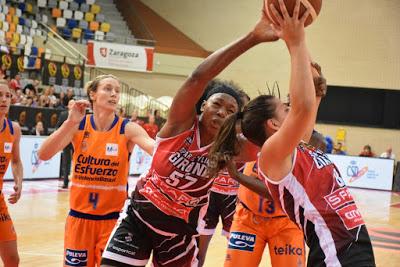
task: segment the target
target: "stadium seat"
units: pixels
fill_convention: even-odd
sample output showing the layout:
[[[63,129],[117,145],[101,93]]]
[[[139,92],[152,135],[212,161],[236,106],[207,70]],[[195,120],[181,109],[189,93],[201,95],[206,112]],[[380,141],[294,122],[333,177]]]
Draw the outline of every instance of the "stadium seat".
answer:
[[[68,19],[67,22],[68,28],[71,29],[76,28],[78,25],[78,21],[73,19]]]
[[[66,19],[64,18],[57,18],[56,22],[56,26],[61,28],[64,27],[65,27],[66,23]]]
[[[79,9],[79,4],[75,2],[71,2],[69,6],[69,10],[70,9],[74,11],[80,10]]]
[[[27,44],[32,45],[33,43],[33,38],[31,36],[27,36]]]
[[[66,39],[70,39],[71,37],[72,32],[71,31],[69,28],[64,28],[62,32],[62,36]]]
[[[2,5],[3,11],[2,9],[2,13],[6,15],[7,13],[8,15],[8,10],[9,10],[7,5]]]
[[[108,23],[102,23],[100,27],[100,30],[106,33],[110,31],[111,25]]]
[[[97,21],[101,23],[105,21],[105,17],[104,14],[98,13],[100,14],[96,14],[96,21]]]
[[[74,28],[72,31],[72,38],[79,39],[81,38],[82,30],[81,28]]]
[[[31,19],[26,19],[25,22],[25,26],[29,27],[29,29],[32,25],[32,23]]]
[[[89,5],[86,4],[86,3],[82,3],[84,4],[81,4],[80,9],[80,11],[85,12],[89,12],[90,8]]]
[[[16,43],[14,44],[19,44],[20,40],[20,34],[16,32],[14,32],[13,35],[12,42]]]
[[[17,15],[13,15],[12,18],[12,23],[17,25],[18,23],[19,25],[19,17]]]
[[[5,32],[2,30],[0,30],[0,42],[3,42],[1,43],[5,42]]]
[[[26,10],[26,4],[22,2],[18,4],[18,8],[23,12],[27,11]]]
[[[59,3],[55,0],[48,0],[47,7],[50,8],[57,8],[58,4]]]
[[[8,14],[6,16],[6,20],[8,23],[12,23],[12,15]]]
[[[84,13],[80,11],[75,11],[74,14],[74,19],[79,20],[83,20],[84,16]]]
[[[8,10],[8,14],[12,16],[14,16],[16,12],[16,9],[14,7],[10,6],[9,6]]]
[[[82,19],[79,23],[79,27],[83,29],[88,29],[89,25],[87,21],[83,20]]]
[[[27,38],[25,34],[20,34],[20,44],[25,45],[27,40]]]
[[[38,7],[42,7],[43,8],[47,6],[47,1],[45,0],[37,0],[37,3]]]
[[[36,30],[32,28],[30,28],[30,31],[29,36],[34,37],[36,34]]]
[[[95,40],[102,41],[104,40],[104,32],[100,31],[96,31],[95,34]]]
[[[20,16],[18,24],[24,26],[25,24],[25,18],[21,17]]]
[[[47,15],[42,15],[41,21],[43,22],[41,23],[47,24],[48,23],[48,19]]]
[[[24,54],[26,55],[30,55],[31,53],[31,45],[27,44],[24,46]]]
[[[16,28],[16,32],[20,34],[23,33],[23,26],[21,25],[17,25]]]
[[[16,24],[12,23],[11,24],[10,22],[8,31],[13,32],[13,34],[16,30]]]
[[[61,17],[62,15],[62,14],[61,10],[57,8],[53,8],[52,11],[52,17],[57,18]]]
[[[45,48],[41,47],[39,47],[38,50],[38,57],[41,57],[44,52],[45,52]]]
[[[86,0],[74,0],[76,3],[81,4],[86,2]]]
[[[94,38],[94,33],[89,30],[84,30],[84,39],[89,40],[93,40]]]
[[[30,28],[29,27],[25,25],[24,27],[23,25],[23,32],[25,35],[29,35],[30,33]]]
[[[7,32],[9,29],[9,23],[5,21],[3,21],[3,23],[2,27],[3,31]]]
[[[101,9],[102,8],[98,5],[94,4],[92,5],[91,5],[90,9],[91,13],[97,14],[100,13]]]
[[[99,28],[99,23],[96,21],[92,21],[91,23],[90,21],[89,28],[91,31],[97,31]]]
[[[32,46],[31,49],[31,55],[36,56],[38,55],[38,47]]]
[[[13,33],[8,31],[7,33],[6,31],[6,41],[7,43],[11,42],[13,37]]]
[[[31,13],[33,13],[33,7],[31,3],[27,3],[26,8],[26,12]]]
[[[89,12],[85,13],[85,20],[89,22],[93,21],[94,19],[94,14]]]
[[[95,2],[95,0],[86,0],[86,4],[91,5],[93,5]]]
[[[16,8],[16,13],[14,14],[18,17],[21,17],[22,15],[22,10],[18,8]]]
[[[2,13],[0,13],[0,21],[3,21],[1,22],[5,21],[6,15]]]
[[[42,36],[43,35],[43,31],[40,29],[36,29],[36,36]]]
[[[106,35],[105,39],[110,42],[114,42],[115,38],[115,36],[112,32],[108,32]]]
[[[64,9],[66,10],[63,10],[63,17],[67,19],[71,19],[73,14],[73,11],[68,9]]]
[[[41,58],[36,58],[35,64],[34,68],[38,70],[42,69],[41,68]]]
[[[68,2],[64,1],[60,1],[59,4],[59,8],[63,10],[68,9]]]
[[[32,26],[30,26],[34,29],[38,28],[38,24],[36,20],[32,20]]]

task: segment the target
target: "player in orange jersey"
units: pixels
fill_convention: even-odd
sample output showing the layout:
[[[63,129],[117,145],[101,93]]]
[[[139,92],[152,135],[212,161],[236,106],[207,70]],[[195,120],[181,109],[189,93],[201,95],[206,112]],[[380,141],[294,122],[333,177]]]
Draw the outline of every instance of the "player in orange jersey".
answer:
[[[224,267],[245,266],[259,266],[265,247],[268,243],[272,266],[285,266],[290,267],[305,266],[305,255],[303,235],[302,231],[288,218],[282,210],[279,203],[273,201],[268,192],[264,198],[240,184],[238,194],[239,202],[237,206],[233,222],[230,233],[229,242]],[[252,162],[245,165],[244,174],[258,179],[256,162]]]
[[[100,75],[86,85],[88,100],[79,100],[75,102],[66,120],[59,129],[46,139],[39,151],[39,157],[43,160],[47,160],[71,142],[74,146],[72,183],[70,191],[70,210],[66,224],[64,244],[64,266],[99,266],[102,253],[105,247],[108,238],[118,218],[127,196],[127,180],[129,168],[129,158],[130,152],[135,144],[139,145],[142,149],[151,155],[155,141],[150,138],[143,128],[138,125],[116,115],[116,110],[120,97],[120,84],[117,78],[111,75]],[[92,104],[93,115],[85,115],[86,108]]]
[[[16,235],[11,218],[10,218],[2,190],[3,178],[10,162],[15,183],[14,188],[15,192],[9,196],[8,200],[10,204],[15,204],[19,199],[21,195],[23,174],[23,169],[20,157],[19,144],[20,143],[21,131],[19,125],[6,118],[11,103],[12,95],[6,81],[0,81],[0,255],[5,267],[11,267],[18,266],[19,262],[19,257],[17,248]]]

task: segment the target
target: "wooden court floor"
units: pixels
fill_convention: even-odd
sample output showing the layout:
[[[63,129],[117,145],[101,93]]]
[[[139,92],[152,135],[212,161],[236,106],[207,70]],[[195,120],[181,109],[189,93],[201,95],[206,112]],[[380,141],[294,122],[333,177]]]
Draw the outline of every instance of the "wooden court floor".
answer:
[[[59,182],[55,180],[47,180],[43,181],[30,181],[24,182],[22,199],[15,205],[8,205],[18,236],[18,245],[22,267],[43,267],[62,266],[63,254],[63,236],[65,219],[68,211],[68,190],[59,189]],[[366,222],[373,244],[377,266],[388,267],[400,267],[400,194],[383,191],[356,189],[350,189]],[[220,228],[218,228],[211,242],[205,265],[207,267],[223,266],[225,254],[226,239],[220,235]],[[7,195],[12,191],[12,183],[6,182],[2,191]],[[269,256],[266,251],[260,266],[270,266]]]

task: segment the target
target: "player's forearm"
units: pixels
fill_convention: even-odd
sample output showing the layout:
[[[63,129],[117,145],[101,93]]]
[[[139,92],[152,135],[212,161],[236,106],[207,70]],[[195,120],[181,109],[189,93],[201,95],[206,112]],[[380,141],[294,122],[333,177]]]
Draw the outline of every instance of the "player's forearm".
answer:
[[[268,189],[263,181],[260,180],[255,177],[245,175],[241,172],[237,172],[236,174],[233,178],[241,184],[254,192],[265,198],[270,198],[270,195]]]
[[[12,161],[11,164],[13,177],[15,182],[15,184],[21,185],[22,184],[23,176],[23,166],[21,161],[15,161],[17,162]]]

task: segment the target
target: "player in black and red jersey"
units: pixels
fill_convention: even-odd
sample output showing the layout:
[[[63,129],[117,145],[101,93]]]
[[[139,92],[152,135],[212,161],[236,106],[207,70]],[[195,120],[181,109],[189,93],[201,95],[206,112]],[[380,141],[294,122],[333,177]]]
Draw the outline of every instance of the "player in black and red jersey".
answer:
[[[202,95],[207,84],[236,58],[252,47],[260,43],[278,40],[264,14],[252,31],[238,40],[218,50],[211,55],[201,64],[197,68],[185,82],[174,98],[167,121],[157,136],[151,167],[141,186],[136,188],[126,214],[112,233],[102,259],[102,266],[143,266],[147,263],[151,253],[153,253],[153,265],[158,266],[198,266],[197,254],[198,250],[196,239],[203,224],[202,219],[207,209],[208,199],[208,192],[213,182],[208,175],[208,151],[220,127],[228,115],[236,113],[241,108],[241,102],[237,92],[228,86],[218,87],[201,106],[201,115],[196,117],[195,106]]]
[[[323,92],[314,90],[312,71],[309,55],[305,40],[304,23],[308,11],[299,19],[300,0],[297,0],[295,9],[291,18],[282,0],[279,0],[282,16],[273,8],[274,14],[278,19],[278,24],[274,26],[278,36],[286,42],[291,58],[291,69],[290,92],[291,107],[287,106],[274,96],[262,95],[249,102],[244,108],[243,112],[229,117],[221,128],[220,132],[210,152],[210,166],[216,166],[214,162],[219,162],[220,167],[225,167],[219,161],[226,161],[230,174],[239,180],[243,178],[243,174],[237,172],[235,165],[230,162],[228,155],[232,156],[238,153],[239,148],[236,144],[236,136],[233,129],[237,119],[241,118],[241,125],[244,136],[254,143],[261,147],[258,163],[259,176],[264,178],[274,200],[279,201],[284,211],[295,224],[304,231],[305,241],[310,248],[307,266],[375,266],[371,242],[364,222],[339,172],[336,167],[323,152],[303,142],[309,139],[314,125],[319,104]],[[263,183],[259,182],[260,190],[266,189]],[[209,173],[217,173],[219,168],[216,168]]]

